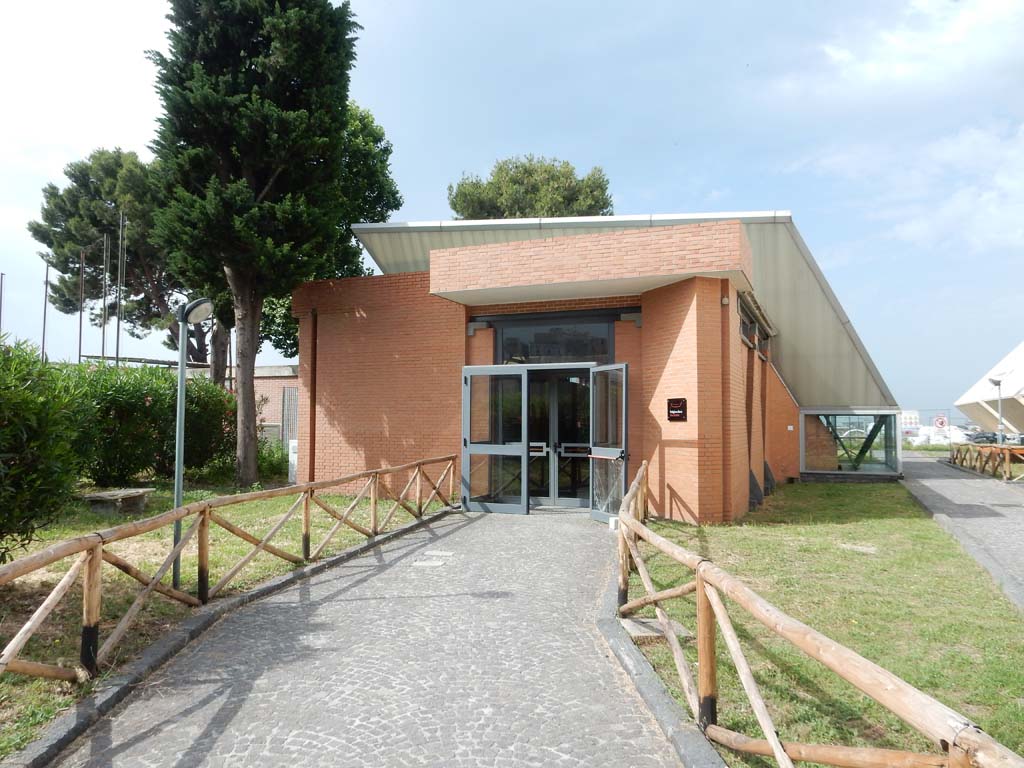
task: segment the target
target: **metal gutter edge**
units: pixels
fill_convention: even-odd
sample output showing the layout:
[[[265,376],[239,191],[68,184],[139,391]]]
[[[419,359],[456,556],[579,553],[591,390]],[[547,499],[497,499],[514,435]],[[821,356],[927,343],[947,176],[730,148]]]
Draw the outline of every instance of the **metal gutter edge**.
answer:
[[[726,764],[697,725],[686,715],[680,705],[672,698],[650,664],[622,627],[617,615],[617,584],[614,572],[601,601],[597,622],[598,629],[609,648],[622,667],[675,751],[682,764],[688,768],[726,768]]]
[[[789,210],[770,210],[764,211],[691,213],[681,214],[655,214],[505,219],[481,220],[451,220],[367,223],[352,224],[352,230],[357,236],[362,233],[369,234],[431,232],[438,232],[447,230],[466,231],[493,229],[557,229],[583,227],[649,227],[715,221],[738,220],[742,223],[785,223],[793,221]]]

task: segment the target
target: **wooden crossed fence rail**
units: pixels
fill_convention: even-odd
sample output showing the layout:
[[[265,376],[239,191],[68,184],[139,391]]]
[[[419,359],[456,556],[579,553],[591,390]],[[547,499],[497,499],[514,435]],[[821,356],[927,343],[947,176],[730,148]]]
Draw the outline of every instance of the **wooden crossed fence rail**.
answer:
[[[684,698],[696,721],[710,740],[738,752],[773,757],[780,766],[791,768],[793,760],[856,768],[1024,768],[1024,759],[987,735],[973,722],[881,667],[786,614],[713,562],[668,540],[646,526],[647,462],[643,462],[619,510],[618,567],[619,614],[624,617],[653,604],[658,622],[669,645]],[[729,617],[723,595],[771,630],[866,694],[943,749],[943,754],[924,754],[898,750],[781,742]],[[764,738],[755,739],[717,725],[716,631],[721,633]],[[693,673],[662,603],[694,594],[696,601],[697,680]],[[639,539],[694,572],[694,580],[659,591],[655,588],[639,547]],[[634,567],[647,594],[628,600],[630,572]]]
[[[1003,480],[1010,481],[1014,480],[1012,468],[1015,463],[1020,464],[1024,463],[1024,446],[1015,446],[965,443],[954,445],[951,463],[984,474],[990,474],[995,477],[1001,476]]]
[[[158,515],[63,541],[0,567],[0,586],[66,558],[74,557],[68,571],[0,653],[0,674],[6,672],[73,681],[96,675],[131,626],[153,591],[191,606],[200,606],[222,591],[255,556],[263,551],[297,565],[318,559],[343,525],[371,539],[386,528],[400,508],[419,520],[435,499],[452,508],[455,495],[455,454],[413,462],[396,467],[368,470],[335,479],[211,499],[179,507]],[[83,574],[83,614],[80,651],[80,668],[22,660],[17,656],[78,578]],[[195,519],[152,577],[117,555],[105,549],[105,545],[155,530],[191,516]],[[101,565],[105,562],[142,583],[138,596],[100,646],[99,625],[102,600]],[[213,510],[254,501],[294,495],[299,494],[286,514],[260,539],[225,519]],[[209,570],[210,522],[253,545],[253,549],[227,570],[211,588]],[[198,536],[197,596],[161,583],[188,542]],[[292,554],[269,543],[302,506],[302,555]],[[344,511],[338,511],[316,494],[320,490],[365,480],[361,490]],[[311,504],[325,511],[335,522],[315,550],[311,552]],[[368,528],[350,518],[365,496],[369,495],[370,519]],[[394,492],[383,478],[411,470],[411,475],[399,494]],[[435,482],[427,473],[424,467],[444,464]],[[441,490],[447,480],[447,493]],[[381,518],[381,508],[388,507]]]

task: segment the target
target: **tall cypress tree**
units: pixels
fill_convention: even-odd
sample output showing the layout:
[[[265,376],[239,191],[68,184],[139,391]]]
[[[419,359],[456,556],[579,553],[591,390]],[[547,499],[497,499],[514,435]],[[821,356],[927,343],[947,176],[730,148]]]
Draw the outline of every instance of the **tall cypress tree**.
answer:
[[[257,480],[257,445],[254,370],[264,298],[279,296],[346,256],[344,173],[344,142],[350,67],[354,61],[355,24],[348,1],[336,8],[327,0],[171,0],[170,55],[150,54],[158,69],[158,91],[164,108],[154,149],[169,177],[168,203],[156,216],[154,237],[168,249],[172,266],[188,285],[226,285],[232,298],[237,338],[238,392],[237,482],[245,487]]]

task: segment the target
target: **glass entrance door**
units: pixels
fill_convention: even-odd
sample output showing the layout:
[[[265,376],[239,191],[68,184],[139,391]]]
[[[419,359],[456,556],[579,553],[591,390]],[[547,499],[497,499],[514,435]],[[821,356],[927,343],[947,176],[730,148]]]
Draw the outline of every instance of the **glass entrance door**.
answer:
[[[462,432],[463,436],[462,467],[462,502],[464,510],[524,514],[528,513],[527,476],[527,366],[507,366],[468,366],[463,368]]]
[[[590,373],[591,414],[590,426],[591,430],[590,470],[591,488],[591,518],[604,522],[617,515],[626,489],[627,425],[626,420],[627,384],[627,363],[593,367]]]
[[[564,366],[531,367],[528,377],[528,469],[530,505],[537,506],[589,507],[590,389],[589,367],[572,369]]]
[[[557,459],[554,482],[557,490],[556,506],[588,507],[590,498],[590,396],[590,381],[589,370],[585,369],[565,373],[556,377],[554,398],[557,408],[554,420],[555,448]]]

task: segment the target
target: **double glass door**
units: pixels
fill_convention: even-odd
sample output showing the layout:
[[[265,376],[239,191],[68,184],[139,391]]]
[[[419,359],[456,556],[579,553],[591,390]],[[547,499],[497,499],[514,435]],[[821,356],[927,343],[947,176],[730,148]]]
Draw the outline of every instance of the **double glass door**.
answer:
[[[533,370],[528,373],[528,434],[529,438],[528,455],[529,480],[528,487],[531,506],[585,507],[590,503],[590,377],[588,368],[579,369]]]
[[[598,366],[583,364],[472,366],[463,369],[463,413],[462,500],[465,510],[527,514],[531,506],[590,507],[592,516],[603,521],[616,514],[626,485],[625,365]]]

